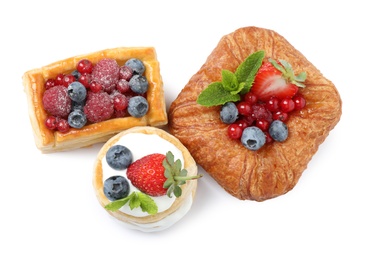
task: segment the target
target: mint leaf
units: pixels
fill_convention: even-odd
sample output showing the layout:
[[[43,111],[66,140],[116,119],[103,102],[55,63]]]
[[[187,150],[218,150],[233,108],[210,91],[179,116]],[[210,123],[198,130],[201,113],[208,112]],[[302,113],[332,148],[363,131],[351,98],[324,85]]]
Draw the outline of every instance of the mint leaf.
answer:
[[[130,209],[132,210],[139,207],[141,208],[143,212],[146,212],[151,215],[155,214],[158,212],[158,208],[155,202],[152,198],[145,194],[141,192],[132,192],[130,195],[122,199],[110,202],[110,203],[105,206],[105,209],[112,211],[116,211],[118,210],[128,202],[129,202]]]
[[[105,209],[112,211],[116,211],[118,210],[126,204],[131,198],[130,198],[132,194],[126,197],[125,198],[110,202],[110,203],[105,206]]]
[[[235,102],[240,100],[240,96],[237,94],[231,94],[229,91],[225,90],[221,82],[215,82],[210,84],[207,88],[203,90],[197,99],[197,103],[204,106],[209,107],[213,106],[222,105],[230,101]]]
[[[248,93],[254,81],[256,73],[257,73],[262,64],[263,59],[265,55],[265,51],[257,51],[246,58],[238,67],[235,73],[235,75],[239,83],[244,83],[243,88],[241,91],[242,94]]]
[[[235,75],[235,74],[228,70],[222,70],[221,75],[222,73],[222,84],[225,90],[230,91],[228,92],[234,91],[238,89],[238,80]]]
[[[148,214],[153,215],[157,213],[158,211],[158,207],[154,201],[151,197],[141,192],[138,192],[137,195],[140,202],[140,206],[143,212],[147,212]]]

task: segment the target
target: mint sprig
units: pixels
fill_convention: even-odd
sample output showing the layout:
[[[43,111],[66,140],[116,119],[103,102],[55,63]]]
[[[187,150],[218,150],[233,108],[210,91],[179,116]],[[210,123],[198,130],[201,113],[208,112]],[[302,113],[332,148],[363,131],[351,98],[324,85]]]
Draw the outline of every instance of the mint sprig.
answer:
[[[140,192],[132,192],[130,195],[124,198],[117,200],[111,202],[105,206],[105,209],[112,211],[117,211],[127,203],[129,203],[129,206],[131,210],[140,207],[143,212],[147,212],[148,214],[153,215],[157,213],[158,211],[158,207],[155,202],[151,197],[144,193]]]
[[[256,74],[261,66],[265,55],[265,52],[262,50],[253,53],[244,60],[238,67],[234,74],[230,71],[226,70],[221,71],[222,78],[221,82],[214,82],[208,85],[208,87],[201,92],[197,99],[197,103],[204,106],[209,107],[213,106],[222,105],[228,102],[235,102],[240,100],[240,94],[244,94],[250,91],[250,89],[254,81]]]
[[[167,196],[171,198],[173,193],[177,198],[181,196],[182,192],[181,185],[185,184],[187,180],[191,180],[200,178],[203,175],[187,176],[187,172],[188,173],[186,169],[182,169],[182,164],[179,158],[175,161],[173,153],[170,151],[166,153],[166,157],[163,161],[162,165],[164,166],[165,170],[164,174],[167,179],[164,184],[163,187],[167,189]]]

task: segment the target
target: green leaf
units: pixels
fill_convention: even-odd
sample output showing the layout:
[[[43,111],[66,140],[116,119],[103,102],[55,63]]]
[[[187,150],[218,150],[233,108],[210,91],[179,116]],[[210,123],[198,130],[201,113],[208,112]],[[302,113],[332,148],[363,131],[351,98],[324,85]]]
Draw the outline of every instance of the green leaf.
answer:
[[[174,194],[177,198],[181,196],[182,194],[182,189],[178,186],[177,185],[174,189],[173,194],[174,192]]]
[[[221,75],[222,73],[222,84],[225,90],[226,90],[229,92],[235,91],[238,89],[238,85],[239,87],[237,76],[236,78],[235,74],[228,70],[222,70]]]
[[[224,88],[221,82],[215,82],[213,83],[212,83],[198,96],[197,103],[204,106],[209,107],[213,106],[222,105],[230,101],[235,102],[240,100],[240,98],[239,94],[232,94],[226,90]]]
[[[265,54],[264,50],[255,52],[246,58],[238,67],[235,73],[235,75],[239,83],[245,83],[242,89],[242,93],[247,93],[251,87],[254,81],[256,73],[257,73],[262,64]]]
[[[141,202],[140,200],[137,192],[133,192],[132,195],[133,195],[129,202],[129,205],[131,210],[140,206]]]
[[[105,209],[112,211],[116,211],[120,209],[122,207],[130,200],[130,196],[124,198],[123,199],[117,200],[111,202],[105,206]]]
[[[148,195],[141,192],[138,192],[137,195],[138,199],[140,202],[140,206],[143,212],[147,212],[148,214],[153,215],[157,213],[158,211],[158,207],[153,199],[149,196]]]

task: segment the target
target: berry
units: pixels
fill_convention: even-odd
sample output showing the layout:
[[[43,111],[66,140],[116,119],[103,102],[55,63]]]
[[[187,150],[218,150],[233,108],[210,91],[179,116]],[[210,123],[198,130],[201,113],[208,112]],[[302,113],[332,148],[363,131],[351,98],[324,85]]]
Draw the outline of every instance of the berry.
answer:
[[[295,106],[294,101],[290,98],[284,98],[280,101],[279,106],[281,111],[284,112],[288,113],[294,110]]]
[[[92,78],[91,74],[81,74],[78,80],[81,83],[87,88],[89,88],[91,83],[91,78]]]
[[[244,115],[249,115],[252,111],[252,107],[250,103],[245,101],[239,102],[237,106],[239,114]]]
[[[248,92],[246,95],[245,93],[244,100],[245,101],[251,104],[251,105],[255,104],[258,100],[258,99],[257,95],[252,92]]]
[[[111,147],[107,150],[106,156],[106,160],[109,166],[114,169],[117,170],[121,170],[125,169],[131,164],[133,160],[133,156],[131,151],[126,147],[121,145],[115,145]]]
[[[130,191],[130,188],[128,180],[125,177],[117,175],[116,176],[112,176],[105,180],[104,182],[103,191],[105,195],[109,200],[113,201],[118,200],[124,198],[128,196]]]
[[[276,97],[271,97],[271,98],[267,100],[265,106],[269,111],[274,112],[278,111],[279,109],[279,104],[280,100]]]
[[[130,86],[128,81],[124,79],[120,79],[117,84],[116,87],[116,88],[119,92],[123,94],[127,93],[130,89]]]
[[[130,79],[129,83],[130,89],[134,92],[139,94],[143,94],[147,92],[148,88],[148,82],[145,76],[139,75],[135,75]]]
[[[286,122],[287,121],[289,116],[288,113],[281,111],[275,111],[277,112],[273,113],[273,117],[272,115],[273,120],[279,120],[283,122]]]
[[[287,125],[283,122],[279,120],[276,120],[272,122],[269,129],[269,133],[270,135],[275,141],[282,142],[286,140],[288,136],[288,130]]]
[[[119,79],[119,72],[120,68],[116,60],[112,59],[105,58],[105,59],[100,60],[94,67],[92,71],[92,80],[102,85],[103,90],[109,93],[110,93],[114,90],[117,83]]]
[[[119,78],[128,81],[130,80],[134,73],[133,69],[130,67],[125,65],[121,67],[119,73]]]
[[[85,113],[88,120],[89,121],[94,123],[104,121],[110,119],[113,114],[114,110],[113,103],[108,93],[104,92],[92,93],[94,92],[90,92],[87,96],[86,103],[84,107],[84,113]]]
[[[115,93],[112,98],[113,100],[114,109],[119,111],[124,110],[128,107],[128,100],[125,95],[124,95],[120,93]]]
[[[88,73],[88,74],[92,73],[93,67],[93,66],[92,62],[86,59],[83,59],[78,62],[76,68],[77,66],[77,71],[81,73],[81,74]]]
[[[61,73],[57,75],[55,79],[55,85],[63,85],[63,82],[64,74]]]
[[[45,121],[45,125],[48,129],[53,130],[55,130],[57,127],[57,118],[53,116],[48,116],[46,120]]]
[[[77,81],[76,82],[72,82],[68,87],[68,94],[72,101],[74,101],[80,103],[84,101],[86,97],[87,92],[85,86],[81,83]]]
[[[77,81],[80,79],[81,75],[81,73],[76,70],[75,70],[71,72],[71,74],[74,78],[76,82]]]
[[[155,153],[143,157],[137,160],[130,165],[127,170],[127,176],[128,178],[134,186],[143,192],[151,196],[161,196],[166,194],[167,190],[163,186],[163,185],[167,179],[164,175],[165,168],[162,164],[166,156],[162,154]]]
[[[286,61],[280,60],[279,63],[269,58],[269,61],[262,64],[255,77],[255,79],[251,89],[252,92],[257,95],[258,99],[263,101],[267,101],[270,97],[274,96],[280,99],[288,97],[290,98],[294,96],[297,92],[299,87],[304,87],[303,82],[306,78],[306,74],[302,73],[297,76],[294,75],[294,72],[290,64]]]
[[[273,121],[272,120],[272,113],[262,104],[257,104],[259,103],[252,105],[252,113],[251,115],[255,120],[260,119],[265,119],[269,122]]]
[[[68,89],[61,85],[59,85],[46,90],[45,91],[43,97],[43,106],[46,111],[51,115],[55,116],[56,117],[66,118],[70,112],[72,104],[71,100],[68,95],[67,90]]]
[[[255,151],[261,148],[266,142],[266,137],[263,131],[257,127],[255,126],[251,126],[244,129],[241,137],[241,141],[243,145],[244,146],[248,149],[254,151]]]
[[[92,92],[97,93],[101,91],[102,91],[103,88],[101,84],[94,81],[92,82],[91,83],[89,88]]]
[[[234,102],[226,102],[222,107],[220,113],[220,118],[223,123],[229,124],[233,123],[237,120],[238,114],[238,109]]]
[[[296,110],[300,110],[304,108],[306,104],[306,102],[305,98],[301,95],[297,95],[292,98],[292,99],[295,105],[294,108]]]
[[[55,86],[56,82],[54,79],[49,79],[45,82],[44,86],[46,90],[47,89],[51,88]]]
[[[136,96],[129,99],[128,109],[128,113],[133,117],[139,118],[144,116],[148,111],[149,109],[149,105],[147,101],[144,97],[140,96]]]
[[[75,81],[75,77],[71,74],[67,74],[69,75],[65,75],[63,78],[63,86],[68,87],[71,83]]]
[[[134,74],[142,75],[144,73],[145,69],[145,67],[142,61],[138,59],[134,58],[132,58],[127,61],[126,61],[125,65],[131,68],[132,69]]]
[[[269,121],[265,120],[267,119],[262,118],[261,119],[257,119],[255,123],[255,125],[263,131],[264,131],[264,132],[268,130],[270,125]]]
[[[71,127],[79,129],[83,127],[87,122],[87,120],[86,116],[83,112],[83,111],[78,109],[71,112],[68,117],[68,123]]]
[[[236,123],[233,123],[229,125],[227,131],[228,136],[232,139],[239,139],[242,135],[243,129],[241,125],[240,127],[240,125]]]
[[[69,131],[70,129],[70,125],[69,125],[67,120],[62,118],[61,118],[57,120],[57,130],[62,133],[65,133]]]

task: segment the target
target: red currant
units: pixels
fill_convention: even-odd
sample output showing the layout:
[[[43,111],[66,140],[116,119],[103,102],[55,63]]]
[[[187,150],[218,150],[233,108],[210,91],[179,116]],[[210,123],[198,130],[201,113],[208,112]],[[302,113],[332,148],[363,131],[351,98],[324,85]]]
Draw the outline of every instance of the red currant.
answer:
[[[247,127],[249,126],[251,125],[249,125],[247,120],[243,118],[239,119],[234,123],[240,126],[243,130]]]
[[[263,131],[265,132],[266,131],[269,129],[270,124],[268,120],[261,118],[263,119],[257,119],[255,125]]]
[[[265,106],[269,111],[274,112],[279,110],[279,104],[280,100],[276,97],[272,97],[266,102]]]
[[[92,62],[86,59],[83,59],[79,61],[77,65],[77,71],[81,73],[81,74],[85,73],[89,73],[89,74],[91,73],[93,69],[93,65]]]
[[[81,74],[80,79],[79,77],[79,82],[85,86],[87,88],[91,87],[90,86],[92,76],[91,75],[91,74],[84,73],[86,74]]]
[[[124,79],[120,79],[117,84],[116,88],[119,92],[123,94],[129,91],[130,89],[129,83],[128,81]]]
[[[65,133],[69,131],[70,127],[67,120],[65,119],[60,119],[58,120],[57,121],[57,130],[62,133]]]
[[[249,93],[245,94],[244,99],[244,101],[249,102],[251,104],[255,104],[258,100],[257,94],[256,96],[255,94],[251,92],[247,92]]]
[[[288,119],[288,113],[281,111],[278,111],[274,112],[272,116],[273,120],[279,120],[283,122],[286,122]]]
[[[49,129],[51,130],[55,130],[57,127],[57,118],[53,116],[48,116],[45,122],[45,126]]]
[[[123,80],[129,81],[133,75],[134,72],[133,71],[131,67],[125,65],[121,67],[119,71],[119,78],[121,79],[125,79]]]
[[[252,107],[250,103],[243,101],[239,103],[238,103],[237,107],[239,114],[246,116],[247,115],[251,114],[252,111]]]
[[[51,88],[55,86],[56,81],[53,79],[49,79],[45,82],[44,86],[46,90]]]
[[[89,88],[92,92],[97,93],[99,92],[103,89],[102,85],[94,81],[92,82],[91,83]]]
[[[243,130],[238,124],[234,123],[228,126],[227,132],[228,136],[232,139],[239,139],[241,137]]]
[[[54,85],[63,85],[63,82],[64,74],[61,73],[57,75],[55,79],[55,83],[57,83]]]
[[[288,113],[294,110],[295,105],[293,100],[289,98],[285,98],[281,100],[279,104],[281,111]]]
[[[69,74],[67,76],[66,74],[63,78],[63,83],[62,81],[63,86],[68,87],[69,85],[70,84],[75,81],[75,77],[73,75]]]
[[[268,131],[263,132],[265,133],[266,141],[266,143],[272,143],[273,142],[273,138],[271,136]]]
[[[303,96],[299,95],[297,95],[292,98],[292,99],[295,105],[295,110],[300,110],[304,108],[306,104],[306,101]]]

